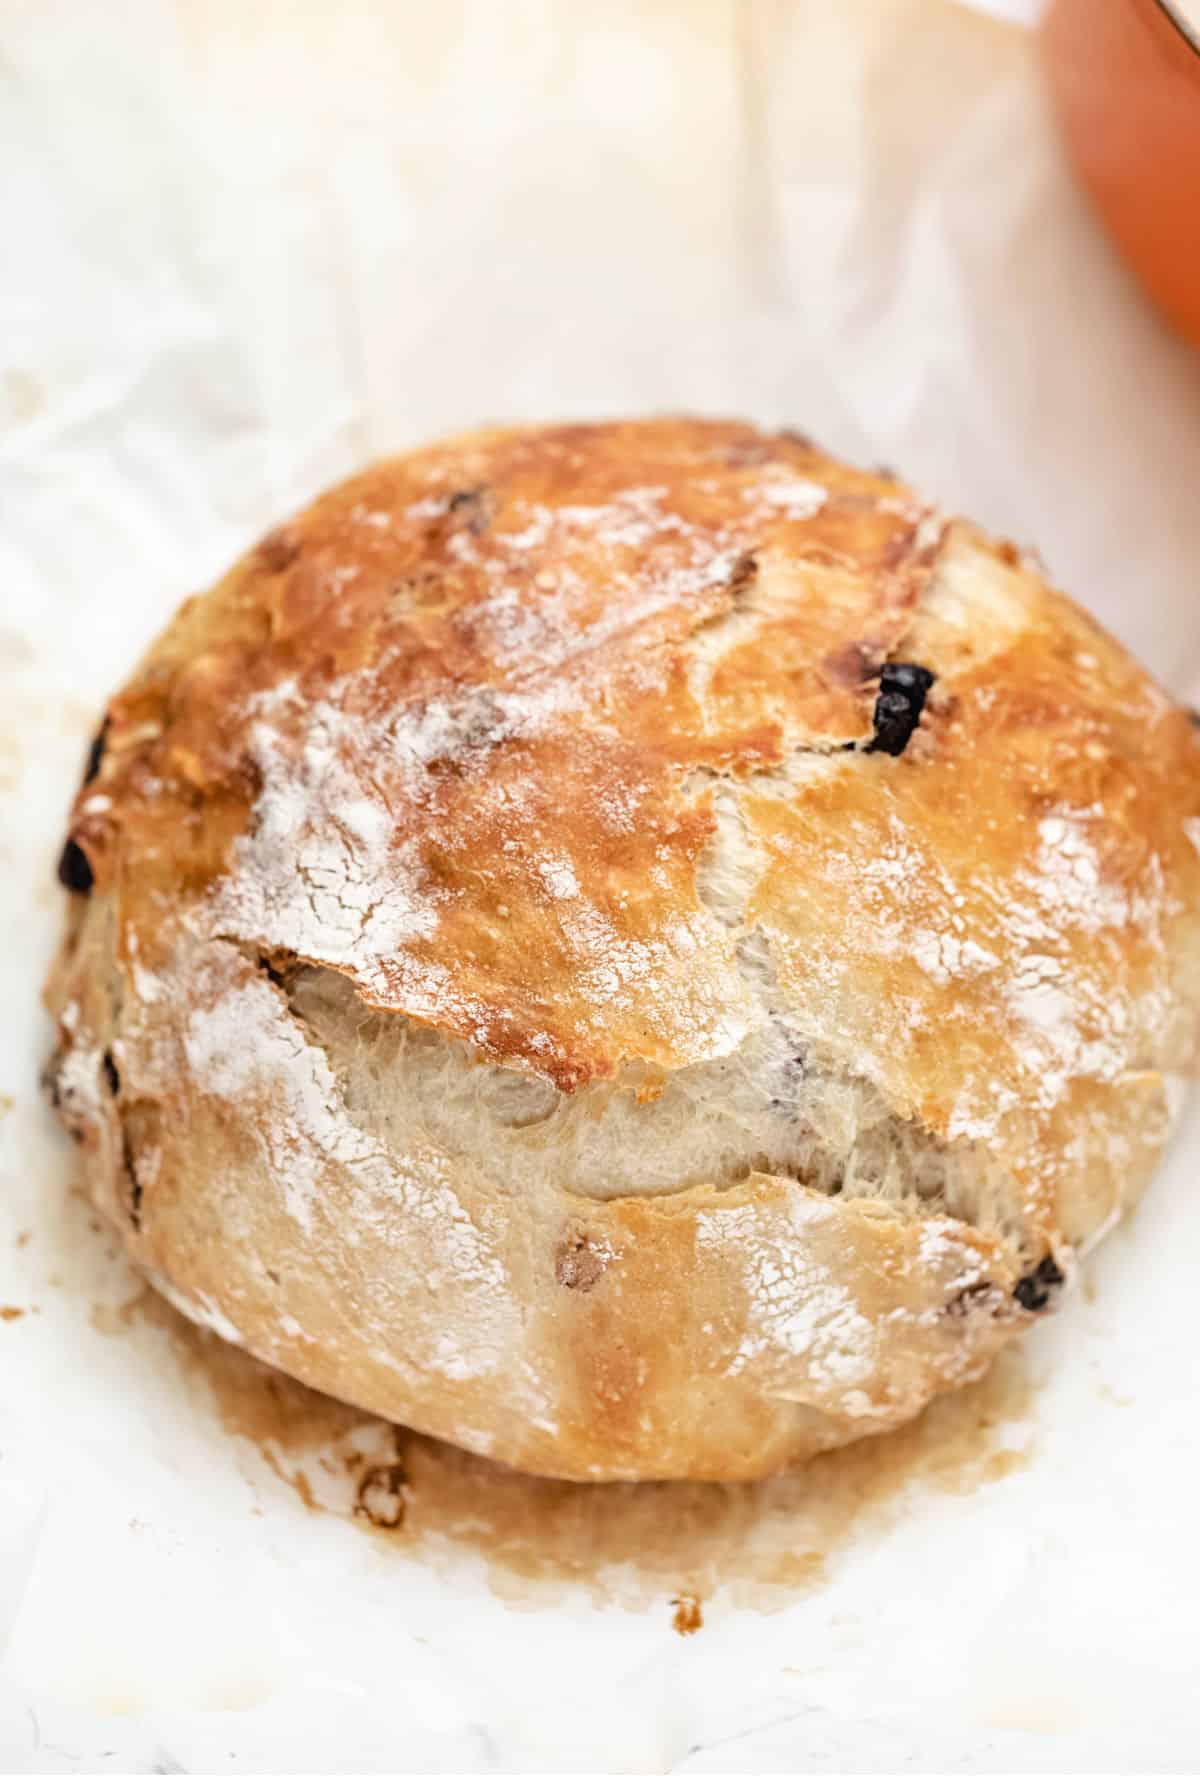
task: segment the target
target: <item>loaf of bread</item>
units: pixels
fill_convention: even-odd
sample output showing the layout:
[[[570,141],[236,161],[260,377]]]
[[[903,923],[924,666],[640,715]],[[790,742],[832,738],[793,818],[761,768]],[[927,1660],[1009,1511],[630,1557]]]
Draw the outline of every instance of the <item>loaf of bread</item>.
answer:
[[[317,1388],[518,1467],[571,1478],[749,1477],[911,1418],[1054,1304],[1084,1251],[1139,1193],[1161,1150],[1195,1053],[1200,999],[1200,748],[1186,714],[1015,549],[939,512],[890,475],[847,469],[794,433],[667,419],[478,432],[371,468],[271,534],[210,592],[187,603],[108,710],[90,754],[60,863],[70,918],[47,993],[59,1033],[48,1089],[83,1151],[88,1187],[146,1273],[183,1311]]]

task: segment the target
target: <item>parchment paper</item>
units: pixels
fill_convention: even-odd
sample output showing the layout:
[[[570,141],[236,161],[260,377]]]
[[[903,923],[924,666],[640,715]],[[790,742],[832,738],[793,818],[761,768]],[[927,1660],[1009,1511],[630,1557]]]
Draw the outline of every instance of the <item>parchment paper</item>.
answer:
[[[21,1310],[0,1323],[0,1764],[27,1770],[1188,1770],[1200,1755],[1194,1324],[1200,1224],[1193,1205],[1200,1127],[1194,1116],[1141,1214],[1098,1256],[1095,1289],[1030,1338],[1029,1461],[975,1492],[921,1488],[838,1554],[824,1583],[770,1615],[715,1597],[692,1639],[670,1632],[670,1598],[634,1612],[571,1591],[538,1607],[498,1594],[479,1560],[406,1561],[334,1516],[314,1514],[227,1432],[153,1326],[108,1335],[135,1284],[67,1191],[71,1162],[35,1091],[48,1033],[36,996],[59,919],[52,858],[94,710],[152,632],[269,523],[372,454],[485,420],[688,408],[797,425],[853,459],[882,462],[1043,555],[1051,571],[1182,692],[1200,674],[1200,367],[1145,307],[1072,188],[1053,139],[1025,30],[933,0],[450,3],[16,0],[0,13],[0,894],[4,911],[0,1035],[0,1305]]]

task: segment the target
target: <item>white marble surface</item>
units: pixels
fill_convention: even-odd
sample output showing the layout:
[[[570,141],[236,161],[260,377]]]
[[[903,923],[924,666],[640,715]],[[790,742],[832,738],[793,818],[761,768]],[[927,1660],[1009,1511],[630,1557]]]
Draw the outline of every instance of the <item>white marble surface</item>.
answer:
[[[1038,543],[1052,569],[1182,690],[1198,677],[1200,371],[1146,310],[1070,189],[1046,123],[1026,38],[934,0],[846,0],[845,4],[444,5],[75,3],[25,0],[0,17],[0,139],[9,248],[0,289],[0,972],[0,1302],[38,1310],[0,1326],[0,1761],[7,1770],[1190,1770],[1199,1758],[1193,1305],[1200,1232],[1192,1201],[1200,1138],[1196,1120],[1139,1217],[1098,1256],[1096,1301],[1077,1300],[1029,1342],[1037,1377],[1030,1463],[965,1496],[923,1491],[836,1556],[827,1582],[779,1613],[755,1614],[718,1597],[692,1640],[670,1632],[668,1599],[641,1612],[595,1608],[582,1593],[538,1609],[504,1603],[479,1563],[398,1561],[333,1517],[315,1517],[223,1432],[151,1329],[105,1338],[91,1323],[96,1299],[122,1299],[130,1282],[64,1198],[64,1156],[33,1083],[48,1034],[35,999],[58,914],[50,875],[62,812],[99,699],[177,602],[283,511],[370,453],[484,418],[688,407],[795,423],[859,460],[886,460],[1002,531]]]

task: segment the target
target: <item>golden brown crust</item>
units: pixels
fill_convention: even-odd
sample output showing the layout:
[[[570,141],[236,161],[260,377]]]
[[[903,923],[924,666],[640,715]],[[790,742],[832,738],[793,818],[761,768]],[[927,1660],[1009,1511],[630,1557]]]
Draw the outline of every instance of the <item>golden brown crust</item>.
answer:
[[[494,434],[433,449],[368,471],[268,538],[205,600],[191,604],[111,710],[103,814],[80,813],[75,830],[103,889],[126,857],[137,857],[137,880],[122,887],[127,916],[166,938],[185,898],[203,903],[234,869],[236,840],[246,837],[263,768],[254,737],[258,712],[269,701],[275,766],[301,778],[316,708],[333,721],[355,793],[385,815],[392,836],[381,868],[437,915],[376,955],[368,941],[313,958],[344,967],[371,1002],[450,1029],[498,1059],[521,1058],[567,1090],[637,1057],[670,1068],[706,1053],[718,1009],[739,995],[727,941],[705,921],[694,887],[695,860],[713,830],[705,798],[687,793],[687,774],[703,768],[740,775],[778,766],[796,744],[833,745],[870,736],[874,685],[847,682],[847,644],[879,660],[897,643],[932,557],[925,507],[891,483],[851,473],[786,436],[767,445],[745,426],[668,422]],[[214,917],[243,939],[308,955],[297,909],[273,918],[256,885],[228,893]],[[688,639],[752,602],[769,576],[764,622],[726,653],[697,697],[685,650]],[[531,849],[569,869],[580,891],[566,900],[529,863]],[[602,1000],[612,958],[635,972]]]
[[[370,469],[267,537],[209,594],[188,604],[110,708],[99,775],[80,791],[70,829],[96,880],[50,989],[77,1055],[119,1048],[119,1104],[80,1084],[93,1189],[124,1226],[136,1257],[188,1299],[211,1304],[253,1348],[319,1385],[521,1464],[563,1474],[746,1474],[904,1416],[979,1366],[1026,1315],[1012,1306],[1017,1248],[1063,1266],[1139,1186],[1164,1139],[1169,1078],[1191,1065],[1199,991],[1200,749],[1185,717],[1104,633],[1001,546],[935,512],[900,483],[840,466],[799,438],[736,424],[674,420],[477,433]],[[765,1012],[743,945],[748,931],[765,947],[777,992],[806,1043],[939,1143],[986,1148],[1010,1182],[1022,1226],[1015,1244],[956,1222],[819,1199],[798,1180],[752,1175],[733,1188],[587,1203],[563,1188],[535,1207],[430,1155],[425,1164],[473,1229],[479,1276],[448,1309],[378,1279],[379,1254],[399,1239],[406,1264],[443,1264],[427,1227],[356,1228],[355,1176],[387,1163],[344,1134],[304,1160],[320,1184],[307,1229],[284,1212],[291,1151],[242,1125],[297,1115],[296,1077],[337,1090],[263,965],[319,964],[350,979],[365,1006],[407,1017],[571,1092],[633,1077],[649,1096],[672,1074],[736,1050]],[[235,994],[292,1056],[224,1097],[198,1072],[195,1020]],[[405,1338],[429,1341],[443,1310],[525,1366],[528,1388],[402,1360]],[[729,785],[757,868],[734,923],[706,905],[702,877]],[[935,676],[920,724],[899,757],[869,748],[884,662],[916,662]],[[257,1245],[258,1261],[229,1261],[226,1225]],[[847,1311],[867,1323],[839,1360],[837,1326]],[[217,1155],[240,1195],[234,1210],[212,1178]],[[266,1270],[289,1272],[287,1308]]]

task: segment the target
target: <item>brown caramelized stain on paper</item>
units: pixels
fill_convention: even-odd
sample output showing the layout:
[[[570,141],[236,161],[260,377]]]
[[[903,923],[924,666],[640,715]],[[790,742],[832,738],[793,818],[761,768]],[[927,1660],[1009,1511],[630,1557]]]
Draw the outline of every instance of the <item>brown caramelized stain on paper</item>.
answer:
[[[672,1626],[679,1635],[686,1637],[696,1633],[703,1625],[703,1614],[700,1600],[693,1596],[685,1593],[673,1599],[674,1611],[672,1619]]]
[[[739,1484],[677,1482],[583,1484],[525,1476],[317,1394],[184,1320],[148,1287],[120,1309],[96,1310],[93,1323],[110,1332],[146,1322],[166,1333],[185,1379],[205,1384],[225,1430],[250,1442],[272,1472],[294,1489],[308,1508],[339,1514],[390,1546],[438,1564],[466,1551],[486,1558],[493,1588],[515,1603],[543,1603],[569,1586],[582,1586],[598,1601],[634,1606],[670,1602],[675,1629],[687,1634],[701,1626],[700,1604],[720,1587],[734,1602],[761,1608],[781,1607],[823,1578],[825,1566],[862,1528],[883,1528],[897,1517],[909,1483],[960,1494],[1002,1478],[1027,1462],[1027,1449],[1004,1446],[1005,1430],[1027,1417],[1030,1389],[1019,1353],[1006,1353],[982,1382],[938,1401],[912,1426],[838,1450],[770,1480]]]

